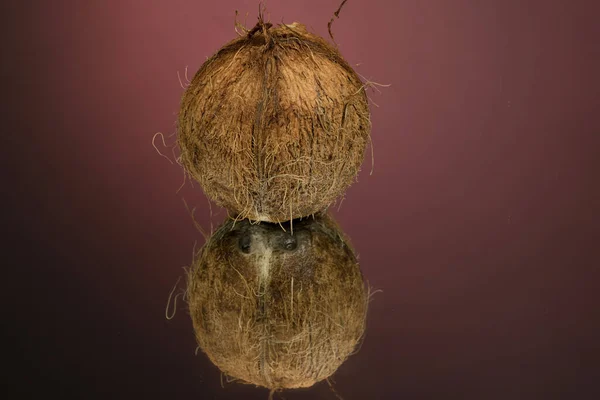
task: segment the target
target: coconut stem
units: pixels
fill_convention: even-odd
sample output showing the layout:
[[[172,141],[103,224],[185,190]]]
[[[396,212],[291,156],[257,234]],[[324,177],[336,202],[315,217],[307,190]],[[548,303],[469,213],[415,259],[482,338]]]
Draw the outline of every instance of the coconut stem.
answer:
[[[260,31],[262,31],[263,35],[267,38],[269,37],[268,32],[268,28],[269,30],[272,26],[273,25],[269,22],[265,23],[263,21],[259,20],[255,27],[251,29],[248,33],[248,38],[252,38],[254,34]]]
[[[259,4],[258,22],[255,27],[248,31],[248,38],[252,38],[256,32],[261,31],[265,37],[265,38],[268,43],[269,39],[268,30],[273,26],[272,23],[264,21],[264,12],[266,9],[266,7],[262,1]]]

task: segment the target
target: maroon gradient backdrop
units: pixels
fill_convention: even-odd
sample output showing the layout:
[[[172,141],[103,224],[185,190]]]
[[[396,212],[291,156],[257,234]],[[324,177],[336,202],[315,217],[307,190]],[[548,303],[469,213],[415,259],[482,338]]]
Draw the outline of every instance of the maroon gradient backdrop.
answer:
[[[392,86],[371,93],[375,161],[373,176],[368,155],[358,181],[335,214],[357,248],[365,277],[378,292],[371,304],[367,336],[361,351],[338,370],[335,387],[344,399],[592,399],[599,394],[598,196],[599,66],[597,15],[591,2],[437,0],[425,1],[349,0],[332,28],[342,53],[364,78]],[[183,178],[181,170],[158,155],[150,143],[155,132],[163,132],[172,145],[181,89],[177,76],[189,66],[189,77],[223,44],[234,37],[234,9],[248,14],[248,26],[256,22],[258,0],[74,1],[2,2],[3,31],[4,124],[3,189],[8,272],[16,275],[5,280],[7,352],[18,352],[15,383],[24,397],[39,392],[83,399],[266,399],[268,391],[234,384],[221,388],[219,372],[196,350],[191,323],[182,305],[173,320],[164,319],[168,293],[191,260],[193,245],[203,243],[181,200],[196,208],[196,219],[207,230],[226,216],[214,207],[212,218],[200,188],[187,185],[177,194]],[[300,21],[322,36],[340,0],[270,1],[266,4],[274,23]],[[323,382],[310,390],[282,394],[287,399],[332,399],[336,397]]]

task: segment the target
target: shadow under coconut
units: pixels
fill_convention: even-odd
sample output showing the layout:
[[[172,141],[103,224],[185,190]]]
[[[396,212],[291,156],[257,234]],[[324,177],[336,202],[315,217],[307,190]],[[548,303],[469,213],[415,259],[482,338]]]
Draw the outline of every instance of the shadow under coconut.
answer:
[[[334,220],[327,213],[281,225],[268,223],[252,224],[247,220],[225,222],[209,239],[197,255],[188,277],[187,296],[191,317],[199,346],[214,364],[225,374],[244,383],[262,386],[273,390],[308,387],[332,375],[356,348],[364,334],[368,296],[354,252]]]

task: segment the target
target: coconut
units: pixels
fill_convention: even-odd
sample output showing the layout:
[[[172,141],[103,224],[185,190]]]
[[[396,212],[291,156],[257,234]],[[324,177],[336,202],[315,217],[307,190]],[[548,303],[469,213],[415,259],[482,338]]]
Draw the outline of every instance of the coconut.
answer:
[[[188,276],[187,300],[199,347],[223,373],[242,382],[273,389],[308,387],[332,375],[356,348],[364,333],[368,297],[364,286],[361,272],[353,251],[332,219],[324,214],[304,221],[294,221],[293,234],[283,231],[279,225],[265,223],[251,224],[246,220],[239,222],[230,221],[221,226],[199,252]]]
[[[361,79],[335,48],[322,38],[309,32],[300,23],[284,24],[275,27],[260,20],[255,28],[227,44],[201,66],[183,95],[178,122],[178,143],[181,153],[181,163],[190,176],[199,182],[207,196],[239,218],[272,222],[280,222],[307,216],[324,210],[345,192],[356,178],[363,160],[371,128],[367,95]]]

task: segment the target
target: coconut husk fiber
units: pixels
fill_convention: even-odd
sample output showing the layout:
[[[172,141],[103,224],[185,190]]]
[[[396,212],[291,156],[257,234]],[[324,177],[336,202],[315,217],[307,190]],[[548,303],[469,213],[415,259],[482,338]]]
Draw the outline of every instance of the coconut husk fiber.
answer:
[[[268,388],[273,390],[308,387],[332,375],[356,348],[364,333],[368,297],[357,261],[352,250],[334,221],[327,214],[294,222],[293,233],[283,231],[279,225],[265,223],[251,224],[247,221],[228,221],[218,229],[199,252],[188,277],[187,300],[199,347],[223,373],[242,382]]]
[[[322,38],[309,32],[299,23],[275,26],[260,20],[254,29],[227,44],[201,66],[183,95],[178,122],[178,142],[181,152],[181,163],[190,176],[199,182],[207,196],[238,218],[272,222],[281,222],[303,217],[325,210],[353,183],[360,169],[371,129],[368,101],[364,86],[359,77],[336,49]]]

